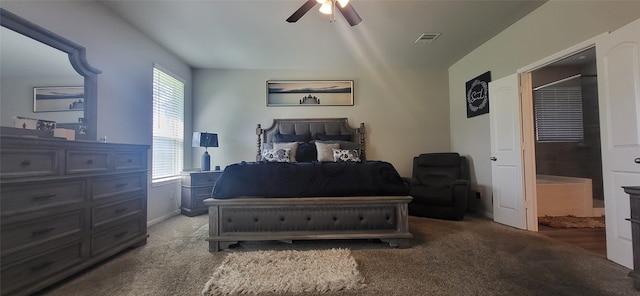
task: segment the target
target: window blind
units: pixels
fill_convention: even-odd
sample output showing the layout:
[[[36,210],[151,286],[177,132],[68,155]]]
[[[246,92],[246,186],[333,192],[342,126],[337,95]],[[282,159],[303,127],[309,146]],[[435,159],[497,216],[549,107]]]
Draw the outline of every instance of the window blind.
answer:
[[[583,123],[582,98],[582,91],[580,86],[551,86],[534,91],[534,111],[536,135],[536,140],[540,142],[582,142],[584,138]]]
[[[158,68],[154,66],[153,73],[153,132],[152,155],[152,179],[155,180],[179,175],[183,167],[184,119],[184,83]]]

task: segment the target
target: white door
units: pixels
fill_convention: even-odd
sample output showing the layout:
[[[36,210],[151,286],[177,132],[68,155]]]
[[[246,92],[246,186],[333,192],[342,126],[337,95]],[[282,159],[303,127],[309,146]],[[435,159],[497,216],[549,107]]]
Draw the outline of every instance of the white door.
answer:
[[[620,186],[640,186],[640,26],[640,19],[600,39],[596,43],[601,124],[605,205],[607,249],[607,257],[611,260],[629,268],[633,268],[631,228],[630,222],[624,219],[630,217],[630,206],[629,197]]]
[[[526,220],[525,216],[522,163],[519,92],[518,74],[514,74],[489,83],[490,130],[491,146],[493,209],[494,221],[521,229],[526,229]]]

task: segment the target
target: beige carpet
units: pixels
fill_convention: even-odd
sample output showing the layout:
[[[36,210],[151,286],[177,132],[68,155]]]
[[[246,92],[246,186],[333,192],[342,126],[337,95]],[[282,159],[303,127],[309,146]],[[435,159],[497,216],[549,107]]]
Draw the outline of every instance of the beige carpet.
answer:
[[[555,228],[605,228],[605,217],[578,217],[570,215],[568,216],[550,216],[538,217],[538,223],[544,225]]]
[[[364,279],[358,271],[356,262],[348,249],[331,249],[323,250],[298,251],[294,250],[278,251],[259,251],[228,254],[211,279],[207,282],[202,292],[202,296],[247,294],[252,295],[294,293],[321,293],[354,290],[364,287]]]
[[[147,245],[126,251],[38,294],[46,296],[199,296],[206,283],[229,254],[258,251],[309,250],[326,250],[334,248],[348,248],[358,264],[358,270],[367,282],[363,289],[320,293],[303,293],[303,295],[346,296],[409,296],[417,295],[434,296],[591,296],[639,296],[640,292],[633,288],[633,279],[627,275],[630,270],[612,262],[600,255],[550,238],[540,234],[508,227],[484,218],[468,216],[462,221],[450,221],[416,217],[409,217],[409,230],[414,236],[408,249],[390,248],[388,244],[373,240],[342,240],[278,242],[244,242],[227,251],[208,253],[208,215],[193,217],[179,215],[149,228],[149,239]],[[287,296],[301,296],[291,293],[281,293]]]

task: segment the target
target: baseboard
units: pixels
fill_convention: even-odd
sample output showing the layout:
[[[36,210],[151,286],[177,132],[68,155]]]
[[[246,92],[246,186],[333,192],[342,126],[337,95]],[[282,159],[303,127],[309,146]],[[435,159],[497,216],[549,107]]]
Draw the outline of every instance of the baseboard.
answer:
[[[172,217],[180,214],[180,209],[177,209],[165,215],[149,221],[147,221],[147,227],[157,224],[168,219]]]
[[[494,216],[493,218],[493,212],[484,211],[480,213],[482,214],[480,215],[482,215],[486,218],[493,220]]]

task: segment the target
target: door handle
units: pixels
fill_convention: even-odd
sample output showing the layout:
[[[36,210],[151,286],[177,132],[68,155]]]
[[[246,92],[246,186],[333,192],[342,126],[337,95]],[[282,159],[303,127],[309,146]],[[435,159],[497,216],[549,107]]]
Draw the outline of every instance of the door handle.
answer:
[[[489,158],[491,159],[489,160],[493,161],[497,161],[497,158],[494,156],[493,156]]]
[[[636,164],[640,164],[640,158],[635,158],[634,161]]]

